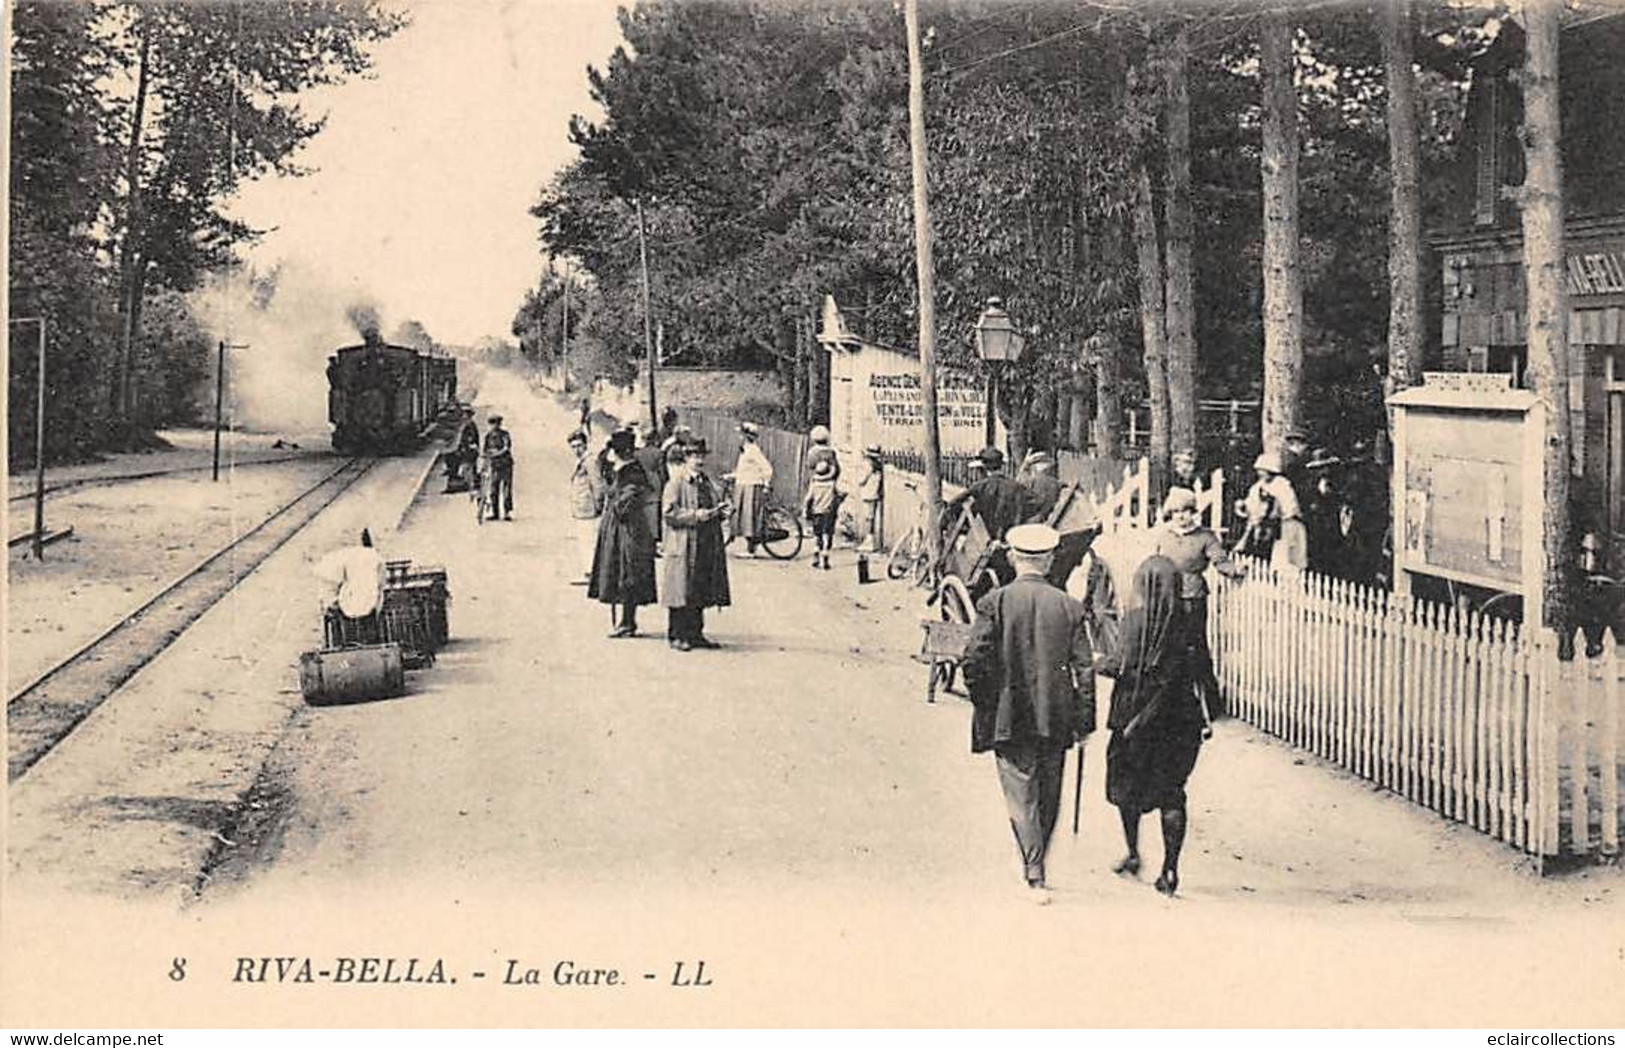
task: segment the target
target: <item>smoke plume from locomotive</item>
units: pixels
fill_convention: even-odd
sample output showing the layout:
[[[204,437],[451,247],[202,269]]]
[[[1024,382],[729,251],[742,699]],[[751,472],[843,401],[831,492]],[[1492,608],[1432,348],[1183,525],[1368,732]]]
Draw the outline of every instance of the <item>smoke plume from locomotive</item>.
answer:
[[[346,317],[366,344],[375,346],[383,343],[379,314],[375,307],[366,303],[357,303],[347,308]]]
[[[322,441],[327,430],[327,359],[336,347],[379,336],[378,308],[305,266],[284,263],[257,286],[242,278],[218,281],[194,293],[194,303],[215,339],[247,347],[227,350],[227,422],[238,429]],[[213,406],[212,374],[206,391],[200,391],[199,403]]]

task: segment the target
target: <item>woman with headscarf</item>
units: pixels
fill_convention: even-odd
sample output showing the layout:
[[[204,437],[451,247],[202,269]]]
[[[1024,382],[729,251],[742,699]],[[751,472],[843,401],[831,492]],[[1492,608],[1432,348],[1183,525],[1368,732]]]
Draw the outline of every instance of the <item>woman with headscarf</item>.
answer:
[[[589,597],[622,609],[619,620],[609,636],[614,640],[637,635],[636,611],[638,606],[656,602],[653,537],[649,529],[645,505],[651,486],[642,466],[636,461],[633,434],[619,430],[612,435],[604,453],[613,471],[613,483],[604,501],[588,592]]]
[[[1108,724],[1113,733],[1107,748],[1106,799],[1119,809],[1127,850],[1114,872],[1132,876],[1141,869],[1138,843],[1141,815],[1152,810],[1160,810],[1164,845],[1163,867],[1155,886],[1160,893],[1172,896],[1178,888],[1178,862],[1187,826],[1185,783],[1194,767],[1206,728],[1189,669],[1189,621],[1180,608],[1180,572],[1168,558],[1154,555],[1143,562],[1134,575],[1132,606],[1122,617],[1116,649],[1103,657],[1098,671],[1115,678]]]

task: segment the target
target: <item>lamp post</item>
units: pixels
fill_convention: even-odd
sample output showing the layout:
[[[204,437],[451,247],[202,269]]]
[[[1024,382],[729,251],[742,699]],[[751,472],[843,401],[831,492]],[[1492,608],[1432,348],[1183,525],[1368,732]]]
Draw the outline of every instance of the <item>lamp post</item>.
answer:
[[[222,340],[218,343],[216,404],[213,445],[213,462],[212,481],[217,482],[219,478],[221,450],[221,436],[223,408],[224,362],[225,351],[229,348],[240,350],[249,348],[244,344],[230,344]]]
[[[35,560],[43,560],[44,530],[44,446],[46,395],[46,324],[44,316],[9,319],[11,324],[34,323],[38,328],[37,359],[37,381],[35,450],[36,454],[36,484],[34,512],[34,527],[31,549]]]
[[[998,297],[992,297],[974,325],[977,354],[988,366],[986,418],[986,445],[994,446],[996,438],[996,405],[998,380],[1004,364],[1018,362],[1025,350],[1024,338],[1016,332]]]

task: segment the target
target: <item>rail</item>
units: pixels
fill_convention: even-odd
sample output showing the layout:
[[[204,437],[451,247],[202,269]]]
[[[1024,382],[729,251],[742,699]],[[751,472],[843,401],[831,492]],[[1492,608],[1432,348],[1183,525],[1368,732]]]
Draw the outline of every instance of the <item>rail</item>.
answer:
[[[8,744],[8,782],[16,781],[72,733],[78,725],[250,573],[376,465],[377,459],[349,459],[259,522],[256,526],[202,559],[125,617],[13,694],[7,703]]]
[[[134,473],[70,479],[46,487],[43,492],[48,496],[79,488],[104,486],[198,472],[208,472],[213,467],[209,464],[191,466],[179,466],[167,469],[151,470]],[[323,456],[305,453],[231,463],[231,468],[240,470],[244,468],[313,460]],[[35,497],[35,492],[31,490],[18,494],[8,496],[8,504],[29,501]]]

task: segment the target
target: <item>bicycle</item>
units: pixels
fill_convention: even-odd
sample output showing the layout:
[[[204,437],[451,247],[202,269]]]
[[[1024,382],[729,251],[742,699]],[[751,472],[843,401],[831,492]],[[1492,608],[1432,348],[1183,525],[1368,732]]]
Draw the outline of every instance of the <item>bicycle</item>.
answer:
[[[798,556],[804,542],[804,530],[800,517],[778,499],[769,487],[765,496],[766,504],[763,511],[764,531],[758,543],[773,558],[779,560],[791,560]],[[721,501],[737,507],[735,483],[731,476],[724,476],[722,486]],[[722,517],[724,546],[729,545],[736,537],[732,512]]]
[[[910,577],[915,585],[922,586],[926,583],[930,565],[925,529],[930,516],[930,510],[922,498],[914,521],[894,542],[889,553],[885,571],[888,578],[895,581]],[[918,492],[918,483],[899,478],[900,482],[912,491]]]
[[[486,457],[482,453],[474,465],[474,476],[469,489],[471,501],[476,505],[477,523],[481,525],[485,522],[488,510],[492,503],[493,488],[491,468]]]

